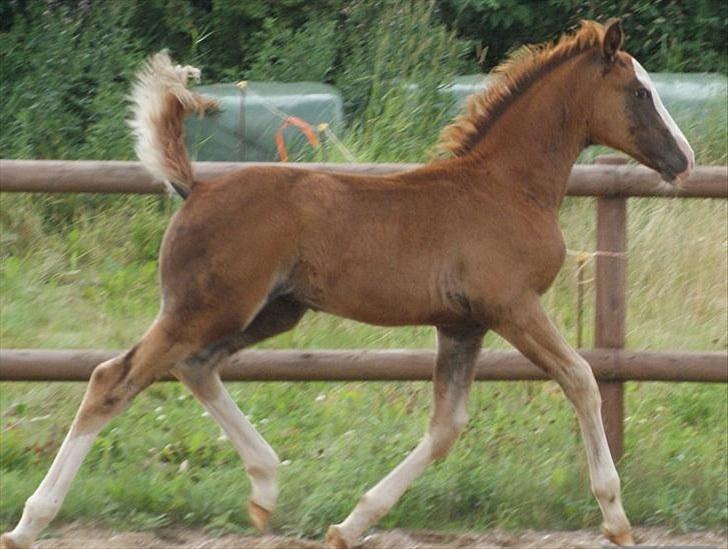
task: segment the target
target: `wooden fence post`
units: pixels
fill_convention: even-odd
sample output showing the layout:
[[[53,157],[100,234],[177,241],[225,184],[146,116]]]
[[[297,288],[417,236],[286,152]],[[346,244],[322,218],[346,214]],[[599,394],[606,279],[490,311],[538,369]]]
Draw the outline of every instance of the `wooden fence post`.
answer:
[[[627,198],[617,196],[604,196],[597,199],[597,250],[608,254],[598,254],[596,260],[596,283],[595,330],[594,345],[599,348],[623,349],[625,342],[626,291],[626,232]],[[622,457],[624,445],[623,423],[624,419],[624,382],[603,382],[599,384],[602,400],[602,417],[612,457],[616,462]],[[625,164],[627,159],[617,156],[602,156],[597,159],[597,164]]]

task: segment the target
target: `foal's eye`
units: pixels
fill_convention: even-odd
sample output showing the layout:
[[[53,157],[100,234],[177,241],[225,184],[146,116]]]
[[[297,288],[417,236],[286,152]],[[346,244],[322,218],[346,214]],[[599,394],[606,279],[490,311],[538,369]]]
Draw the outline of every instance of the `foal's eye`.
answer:
[[[634,93],[635,97],[639,99],[646,99],[650,96],[650,92],[647,89],[643,88],[638,88]]]

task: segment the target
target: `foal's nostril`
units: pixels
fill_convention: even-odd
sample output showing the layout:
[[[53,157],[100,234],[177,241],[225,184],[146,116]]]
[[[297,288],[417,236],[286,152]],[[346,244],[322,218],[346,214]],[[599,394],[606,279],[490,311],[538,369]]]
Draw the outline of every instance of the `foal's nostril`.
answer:
[[[695,166],[695,158],[694,153],[687,140],[677,140],[677,149],[668,162],[668,168],[667,172],[671,172],[672,178],[674,182],[679,184],[686,180],[689,174]]]
[[[683,183],[687,178],[692,170],[694,166],[694,157],[690,154],[684,156],[681,163],[679,168],[674,172],[678,175],[675,176],[675,182],[679,184]]]
[[[675,182],[679,184],[683,183],[687,178],[693,168],[688,165],[682,172],[678,173],[675,177]]]

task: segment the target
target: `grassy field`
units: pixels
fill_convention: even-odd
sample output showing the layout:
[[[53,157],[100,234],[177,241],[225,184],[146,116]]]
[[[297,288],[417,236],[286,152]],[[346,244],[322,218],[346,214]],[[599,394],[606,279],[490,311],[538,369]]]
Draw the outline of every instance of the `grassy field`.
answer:
[[[554,383],[484,383],[476,385],[470,406],[472,421],[451,455],[427,471],[383,522],[383,526],[447,529],[522,528],[575,528],[599,524],[599,510],[589,494],[586,467],[574,416]],[[72,230],[51,237],[44,231],[34,197],[3,196],[3,212],[13,229],[5,250],[25,250],[5,257],[0,275],[2,299],[2,347],[121,348],[131,346],[157,312],[157,291],[154,254],[171,206],[158,198],[126,198],[116,212],[79,220]],[[280,505],[272,524],[277,531],[318,536],[327,524],[345,516],[361,493],[386,473],[415,445],[425,427],[431,391],[428,383],[251,383],[230,385],[234,398],[284,459]],[[61,512],[59,520],[86,519],[121,527],[149,529],[172,523],[201,524],[217,531],[249,530],[244,504],[249,486],[239,459],[212,421],[180,386],[169,384],[151,387],[99,437]],[[726,349],[726,207],[723,201],[644,200],[630,201],[628,347],[644,349]],[[668,525],[677,529],[720,528],[726,525],[726,385],[630,383],[627,390],[626,452],[621,464],[626,508],[635,523]],[[10,526],[50,464],[83,392],[82,384],[5,384],[0,385],[1,442],[0,447],[0,529]],[[260,345],[272,348],[432,348],[434,332],[427,328],[383,329],[310,313],[297,329]],[[575,338],[575,266],[571,257],[545,302],[571,341]],[[563,224],[570,249],[593,250],[594,210],[590,199],[569,199],[563,210]],[[592,299],[587,300],[585,334],[591,334]],[[489,334],[485,347],[502,347],[504,342]]]

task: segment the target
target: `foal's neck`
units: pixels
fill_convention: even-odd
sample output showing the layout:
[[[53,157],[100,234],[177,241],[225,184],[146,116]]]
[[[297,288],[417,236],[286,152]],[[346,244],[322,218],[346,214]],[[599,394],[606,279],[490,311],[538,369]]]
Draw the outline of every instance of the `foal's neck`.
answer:
[[[467,157],[479,167],[487,169],[487,173],[503,184],[521,190],[542,205],[558,209],[566,192],[566,185],[571,169],[579,154],[588,143],[588,118],[593,105],[592,90],[597,71],[587,52],[565,62],[554,68],[537,80],[513,102],[484,135]]]

